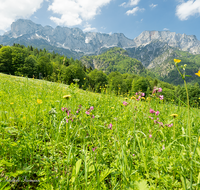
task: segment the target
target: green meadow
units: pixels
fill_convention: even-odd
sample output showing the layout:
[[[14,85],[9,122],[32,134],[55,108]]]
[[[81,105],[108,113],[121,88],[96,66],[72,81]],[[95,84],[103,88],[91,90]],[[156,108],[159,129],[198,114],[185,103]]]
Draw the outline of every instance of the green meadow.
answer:
[[[182,106],[160,100],[156,95],[162,95],[162,91],[150,97],[144,97],[137,101],[137,97],[125,96],[117,96],[102,89],[102,93],[94,93],[82,90],[73,84],[67,85],[22,77],[0,74],[0,189],[79,189],[99,189],[125,189],[132,190],[174,189],[181,190],[192,189],[196,190],[200,189],[200,119],[199,108],[190,108],[189,118],[187,106]]]

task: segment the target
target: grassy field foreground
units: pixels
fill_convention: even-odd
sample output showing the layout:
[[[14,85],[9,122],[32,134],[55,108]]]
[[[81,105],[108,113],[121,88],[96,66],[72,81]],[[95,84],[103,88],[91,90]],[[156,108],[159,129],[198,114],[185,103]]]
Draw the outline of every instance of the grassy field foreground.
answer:
[[[200,141],[199,137],[200,119],[199,109],[190,109],[190,115],[192,144],[190,148],[188,136],[188,125],[187,108],[172,105],[155,98],[148,98],[138,101],[134,99],[105,94],[97,94],[81,90],[72,85],[68,86],[61,84],[0,74],[0,189],[124,189],[137,189],[141,190],[152,189],[200,189]]]

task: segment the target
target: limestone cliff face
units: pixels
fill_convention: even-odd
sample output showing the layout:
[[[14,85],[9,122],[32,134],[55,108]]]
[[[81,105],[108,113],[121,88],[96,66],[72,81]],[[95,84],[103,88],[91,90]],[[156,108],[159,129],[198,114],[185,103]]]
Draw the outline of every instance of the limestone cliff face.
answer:
[[[81,29],[77,28],[59,27],[53,28],[49,26],[44,27],[29,20],[20,19],[11,24],[11,30],[0,37],[0,44],[8,45],[12,45],[14,43],[18,43],[26,45],[32,45],[37,47],[42,48],[46,47],[49,51],[57,51],[62,54],[66,54],[75,58],[79,58],[84,55],[97,55],[112,47],[120,47],[127,50],[130,56],[139,60],[140,60],[145,67],[149,67],[151,68],[155,66],[155,62],[157,63],[163,60],[154,60],[165,52],[165,56],[161,58],[165,60],[167,56],[166,51],[171,48],[175,48],[180,50],[187,51],[193,54],[200,54],[200,43],[194,35],[176,34],[175,32],[165,31],[146,31],[142,32],[139,36],[134,39],[129,39],[122,34],[123,33],[106,34],[91,32],[86,32],[84,33]]]

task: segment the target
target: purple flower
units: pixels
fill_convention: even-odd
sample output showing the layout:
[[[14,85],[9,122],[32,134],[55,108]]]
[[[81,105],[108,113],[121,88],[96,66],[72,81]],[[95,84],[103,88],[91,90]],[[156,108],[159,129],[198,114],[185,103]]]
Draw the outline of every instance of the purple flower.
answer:
[[[150,113],[155,113],[155,111],[154,110],[150,108]]]
[[[160,112],[158,111],[156,111],[156,116],[159,115]]]
[[[165,98],[163,97],[165,96],[161,95],[159,96],[160,100],[163,100]]]
[[[132,155],[135,156],[135,154]]]
[[[92,106],[91,105],[90,110],[93,110],[95,108]]]
[[[150,133],[149,138],[152,138],[152,135]]]
[[[142,95],[144,98],[145,94],[146,93],[141,93],[141,97]]]
[[[158,92],[162,92],[162,88],[158,88]]]
[[[125,100],[123,103],[124,106],[127,106],[128,104]]]
[[[91,113],[88,111],[84,112],[88,115]]]

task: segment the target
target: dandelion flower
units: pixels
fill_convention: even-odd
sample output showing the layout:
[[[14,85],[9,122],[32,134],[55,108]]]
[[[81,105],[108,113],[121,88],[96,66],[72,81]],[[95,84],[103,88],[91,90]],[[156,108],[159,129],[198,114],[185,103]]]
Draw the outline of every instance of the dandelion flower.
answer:
[[[198,141],[200,144],[200,135]]]
[[[15,103],[11,102],[10,104],[13,105]]]
[[[62,97],[65,99],[68,99],[72,96],[70,95],[66,95]]]
[[[42,100],[41,99],[37,99],[37,102],[38,104],[42,104]]]
[[[176,63],[180,63],[182,61],[178,59],[174,59],[175,64]]]
[[[178,114],[171,114],[170,116],[174,117],[174,118],[178,116]]]
[[[200,78],[200,69],[197,74],[196,72],[195,75],[199,76]]]

